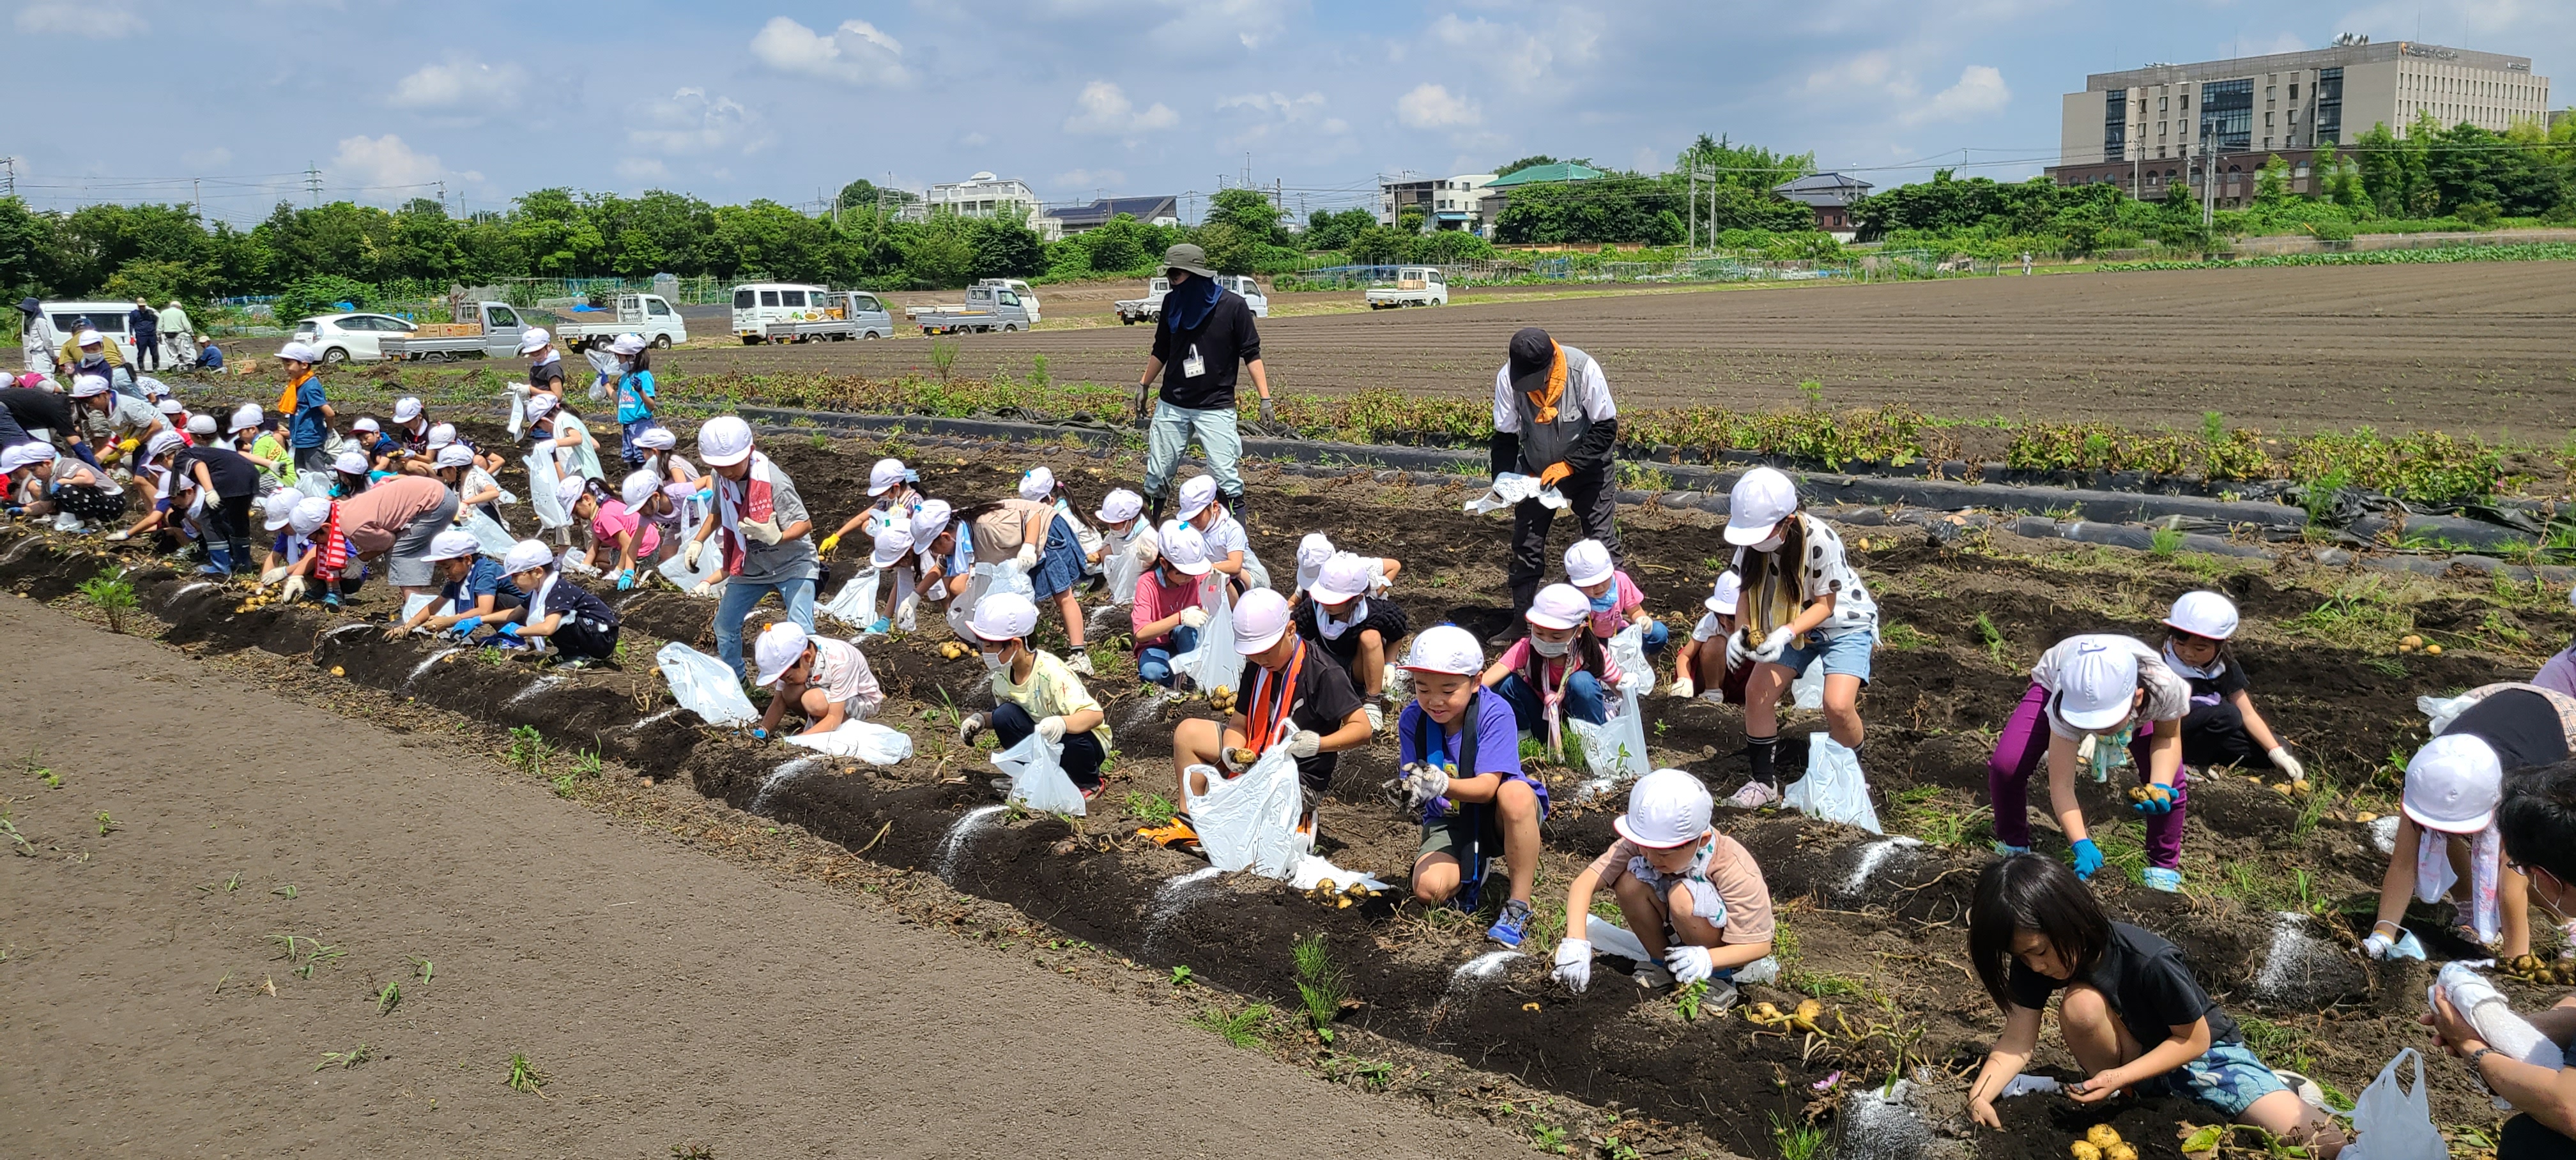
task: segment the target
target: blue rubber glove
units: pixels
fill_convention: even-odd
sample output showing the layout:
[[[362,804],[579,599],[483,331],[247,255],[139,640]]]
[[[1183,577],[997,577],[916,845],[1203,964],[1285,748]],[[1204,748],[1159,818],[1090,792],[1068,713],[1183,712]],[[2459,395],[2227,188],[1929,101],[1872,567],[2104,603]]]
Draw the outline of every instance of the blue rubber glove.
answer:
[[[768,736],[768,731],[764,728],[755,727],[750,731],[752,736],[756,739],[766,740]]]
[[[2142,813],[2153,815],[2169,814],[2175,806],[2171,787],[2150,782],[2146,787],[2150,795],[2147,799],[2133,803],[2133,808]]]
[[[504,623],[498,630],[498,635],[515,639],[519,638],[521,626],[518,622]],[[2096,865],[2098,866],[2100,860],[2096,855]]]
[[[714,498],[713,488],[704,488],[694,494],[692,498],[695,502],[706,503],[712,503]]]
[[[2088,880],[2103,868],[2106,860],[2093,841],[2087,838],[2075,841],[2072,846],[2074,858],[2074,869],[2079,879]]]
[[[632,568],[621,572],[616,583],[617,589],[621,591],[631,590],[636,584],[636,573]]]
[[[481,617],[469,616],[458,621],[448,630],[459,636],[469,636],[484,623]]]

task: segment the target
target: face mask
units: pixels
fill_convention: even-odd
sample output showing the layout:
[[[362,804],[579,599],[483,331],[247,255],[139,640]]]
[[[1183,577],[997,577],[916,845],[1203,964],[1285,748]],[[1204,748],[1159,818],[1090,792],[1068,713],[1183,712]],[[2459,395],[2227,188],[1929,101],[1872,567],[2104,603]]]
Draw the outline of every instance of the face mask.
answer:
[[[1601,595],[1589,598],[1590,608],[1595,612],[1609,612],[1615,604],[1617,595],[1615,584],[1610,588],[1605,590]]]
[[[1756,551],[1766,553],[1777,551],[1784,544],[1785,540],[1783,536],[1775,534],[1750,546]]]
[[[1572,644],[1572,640],[1558,641],[1550,641],[1533,636],[1529,640],[1533,650],[1540,656],[1552,658],[1561,657],[1567,654]]]
[[[1004,662],[1002,654],[994,652],[979,652],[982,662],[989,672],[1000,672],[1004,667]]]

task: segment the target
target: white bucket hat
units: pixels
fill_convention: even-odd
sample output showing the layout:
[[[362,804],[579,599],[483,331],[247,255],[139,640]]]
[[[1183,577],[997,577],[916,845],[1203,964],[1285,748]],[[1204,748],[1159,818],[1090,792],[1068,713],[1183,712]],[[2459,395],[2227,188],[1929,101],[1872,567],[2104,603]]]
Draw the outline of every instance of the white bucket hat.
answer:
[[[926,500],[913,510],[911,521],[911,533],[914,551],[925,552],[929,550],[933,541],[946,530],[951,520],[951,506],[946,500]]]
[[[1588,620],[1591,615],[1590,600],[1572,585],[1559,583],[1547,586],[1537,593],[1532,605],[1525,615],[1533,625],[1554,630],[1572,629]]]
[[[1103,500],[1094,517],[1105,524],[1122,523],[1135,518],[1142,513],[1143,505],[1142,497],[1133,491],[1121,488],[1111,491]]]
[[[321,355],[313,345],[298,341],[290,341],[281,347],[275,357],[309,364],[321,362]]]
[[[503,569],[506,574],[515,575],[529,570],[548,567],[554,563],[555,554],[552,548],[541,540],[527,539],[514,544],[503,559]]]
[[[551,343],[551,335],[544,327],[531,327],[522,332],[517,352],[522,355],[531,355],[547,348]]]
[[[1481,673],[1484,667],[1482,649],[1472,633],[1461,627],[1445,624],[1426,629],[1416,635],[1400,667],[1410,671],[1470,676]]]
[[[902,563],[912,552],[912,520],[904,514],[894,513],[879,523],[871,532],[872,549],[869,563],[876,568],[891,568]]]
[[[2239,624],[2238,610],[2229,599],[2218,593],[2204,590],[2189,592],[2178,598],[2164,624],[2179,631],[2207,639],[2224,641],[2230,638]]]
[[[394,422],[407,423],[421,415],[424,407],[417,397],[402,397],[396,401],[393,411]]]
[[[2410,759],[2406,771],[2401,810],[2420,826],[2446,833],[2477,833],[2493,822],[2501,796],[2502,769],[2499,757],[2484,739],[2468,734],[2447,734],[2433,738]]]
[[[1013,592],[987,594],[977,605],[970,618],[969,631],[983,642],[993,642],[1026,637],[1034,630],[1038,615],[1036,607],[1028,598]]]
[[[1723,532],[1727,543],[1748,547],[1768,537],[1772,528],[1797,510],[1798,498],[1795,486],[1784,473],[1770,467],[1756,467],[1741,476],[1730,493],[1729,520]]]
[[[912,474],[902,460],[894,458],[884,458],[877,461],[871,469],[868,494],[872,496],[882,495],[912,478]]]
[[[1366,558],[1350,553],[1337,553],[1322,566],[1316,579],[1305,590],[1319,604],[1333,605],[1344,603],[1365,595],[1371,586],[1373,569]]]
[[[290,524],[296,535],[309,537],[324,527],[331,515],[334,502],[321,497],[305,496],[296,501],[291,514]]]
[[[1733,615],[1736,611],[1740,597],[1741,579],[1732,569],[1722,573],[1714,583],[1711,595],[1704,600],[1704,606],[1708,611],[1722,615]]]
[[[788,669],[801,659],[808,645],[808,633],[792,621],[774,622],[762,630],[755,642],[754,657],[757,668],[755,684],[765,687],[777,684]]]
[[[700,428],[697,438],[701,458],[711,466],[728,466],[743,462],[752,455],[753,435],[748,423],[736,416],[719,416],[706,421]]]
[[[2114,727],[2131,714],[2138,685],[2138,657],[2130,649],[2087,640],[2060,669],[2057,714],[2062,721],[2078,730],[2093,732]]]
[[[1192,477],[1181,486],[1176,516],[1183,520],[1193,519],[1216,500],[1218,493],[1217,481],[1211,476],[1202,475]]]
[[[1192,576],[1204,576],[1212,569],[1203,536],[1198,530],[1179,520],[1165,522],[1157,531],[1160,559],[1182,574]]]
[[[1570,582],[1579,587],[1590,586],[1610,579],[1616,570],[1608,549],[1599,540],[1585,539],[1571,544],[1562,557]]]
[[[1621,837],[1642,848],[1669,849],[1692,842],[1709,830],[1714,805],[1707,787],[1696,777],[1682,770],[1666,768],[1648,773],[1632,786],[1626,811],[1612,825]]]
[[[460,444],[451,443],[438,448],[434,461],[434,466],[441,469],[453,467],[472,467],[475,458],[472,450]]]
[[[432,562],[471,558],[480,552],[480,542],[472,533],[457,529],[451,529],[437,534],[432,540],[425,558]]]
[[[648,344],[639,334],[629,333],[620,336],[611,343],[609,349],[612,354],[623,356],[632,356],[644,350]]]
[[[1042,503],[1052,495],[1056,481],[1050,468],[1039,466],[1026,471],[1018,486],[1018,494],[1022,499]]]
[[[621,481],[620,498],[629,509],[639,509],[662,486],[661,481],[655,472],[647,469],[632,472]]]
[[[333,463],[334,470],[343,474],[363,475],[370,471],[371,465],[367,456],[358,451],[343,451],[336,456]]]

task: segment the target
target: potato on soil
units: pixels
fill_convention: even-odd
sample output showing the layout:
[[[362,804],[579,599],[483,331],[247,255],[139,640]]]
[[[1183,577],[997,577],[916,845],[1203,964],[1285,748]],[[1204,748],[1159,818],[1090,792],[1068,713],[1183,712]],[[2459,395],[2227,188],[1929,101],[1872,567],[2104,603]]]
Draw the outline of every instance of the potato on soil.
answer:
[[[2104,1160],[2138,1160],[2138,1155],[2133,1146],[2123,1142],[2114,1145],[2103,1150]]]
[[[2076,1140],[2069,1147],[2074,1160],[2103,1160],[2102,1150],[2087,1140]]]
[[[2424,647],[2425,642],[2420,635],[2409,634],[2400,639],[2401,648],[2412,649]]]
[[[2098,1123],[2088,1128],[2085,1139],[2095,1146],[2106,1151],[2111,1148],[2123,1144],[2117,1130],[2107,1123]]]
[[[2425,646],[2424,651],[2429,655],[2441,656],[2442,650],[2442,646],[2435,644],[2430,644]]]

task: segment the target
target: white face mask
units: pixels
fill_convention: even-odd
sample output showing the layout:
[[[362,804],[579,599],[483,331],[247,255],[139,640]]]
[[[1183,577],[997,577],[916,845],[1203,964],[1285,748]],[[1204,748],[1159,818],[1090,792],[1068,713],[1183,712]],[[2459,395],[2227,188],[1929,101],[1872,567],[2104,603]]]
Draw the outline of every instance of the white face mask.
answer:
[[[1533,635],[1530,639],[1531,648],[1540,656],[1552,658],[1564,656],[1568,653],[1572,645],[1572,640],[1556,641],[1549,641]]]
[[[1002,653],[992,652],[979,652],[983,664],[990,672],[999,672],[1004,669],[1005,663]]]
[[[1777,551],[1785,543],[1785,538],[1777,533],[1765,539],[1757,542],[1751,546],[1754,551],[1766,553]]]

